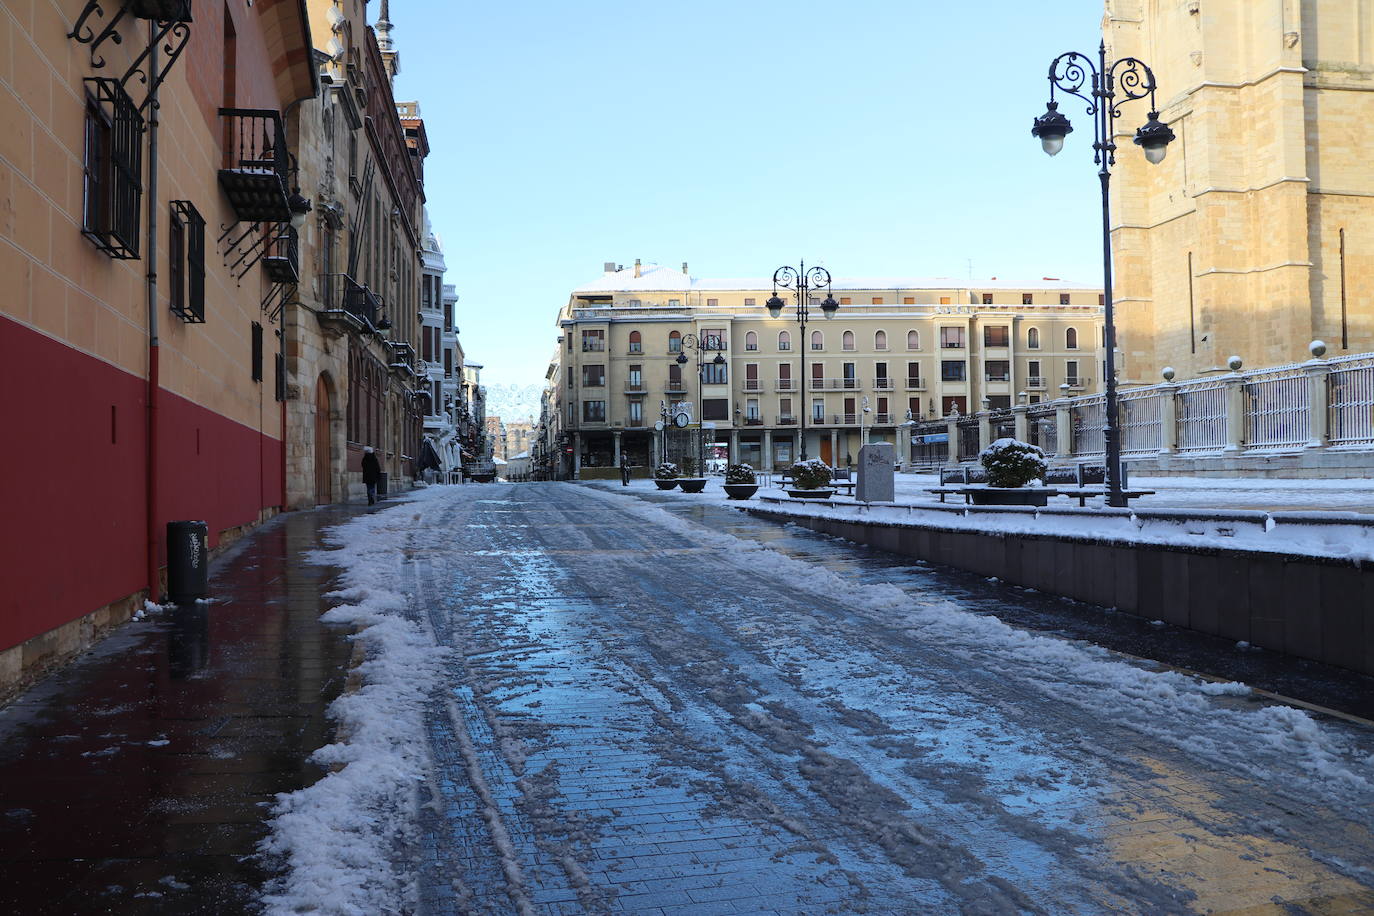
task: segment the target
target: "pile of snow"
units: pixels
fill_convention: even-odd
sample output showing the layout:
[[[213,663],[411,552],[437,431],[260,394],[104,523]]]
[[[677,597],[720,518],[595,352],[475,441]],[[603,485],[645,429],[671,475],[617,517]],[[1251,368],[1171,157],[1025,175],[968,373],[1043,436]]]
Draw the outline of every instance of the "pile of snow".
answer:
[[[259,848],[284,873],[268,886],[264,901],[267,913],[318,912],[356,914],[411,911],[416,892],[406,871],[396,860],[399,852],[415,840],[417,789],[426,781],[428,760],[424,752],[424,706],[442,682],[443,665],[452,650],[437,646],[425,628],[405,616],[411,602],[404,584],[408,568],[397,561],[417,536],[422,544],[429,530],[422,525],[424,504],[451,492],[453,488],[436,487],[415,493],[400,504],[353,520],[328,532],[327,540],[335,549],[311,554],[310,561],[341,568],[343,588],[326,596],[343,601],[322,619],[355,626],[365,659],[356,669],[363,686],[338,698],[329,709],[342,739],[319,749],[311,759],[332,770],[312,786],[277,796],[269,835]]]

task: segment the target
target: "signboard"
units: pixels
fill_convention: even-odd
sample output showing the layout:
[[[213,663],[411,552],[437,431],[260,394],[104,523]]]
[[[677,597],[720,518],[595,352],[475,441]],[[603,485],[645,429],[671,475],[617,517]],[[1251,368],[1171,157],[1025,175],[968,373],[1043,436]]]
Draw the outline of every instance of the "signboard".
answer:
[[[936,434],[932,434],[912,436],[911,439],[913,445],[924,444],[931,444],[948,443],[949,439],[948,433],[940,433]]]

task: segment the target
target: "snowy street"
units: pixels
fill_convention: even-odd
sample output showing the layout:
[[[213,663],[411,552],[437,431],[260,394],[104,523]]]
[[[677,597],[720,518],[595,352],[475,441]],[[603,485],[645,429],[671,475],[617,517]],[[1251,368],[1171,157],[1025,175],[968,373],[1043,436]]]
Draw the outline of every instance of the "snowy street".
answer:
[[[993,615],[1016,592],[921,565],[878,564],[849,544],[750,518],[721,505],[553,482],[431,488],[339,527],[317,561],[346,570],[329,619],[359,624],[365,654],[356,689],[334,704],[343,738],[316,756],[335,770],[278,805],[267,849],[287,871],[270,889],[269,909],[283,913],[308,903],[332,912],[517,913],[1045,913],[1364,912],[1374,906],[1374,727],[1267,702],[1240,685],[1201,680],[1083,643],[1015,629]]]

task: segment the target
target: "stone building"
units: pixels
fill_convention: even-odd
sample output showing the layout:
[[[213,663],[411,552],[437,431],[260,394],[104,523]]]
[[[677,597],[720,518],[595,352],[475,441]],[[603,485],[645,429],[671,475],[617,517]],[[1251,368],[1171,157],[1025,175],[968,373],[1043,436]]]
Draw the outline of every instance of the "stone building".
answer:
[[[1229,355],[1240,355],[1248,366],[1274,366],[1308,359],[1308,341],[1320,337],[1335,355],[1374,350],[1374,173],[1366,154],[1374,139],[1374,9],[1362,0],[1108,0],[1103,28],[1110,59],[1137,55],[1153,68],[1158,80],[1162,115],[1178,136],[1161,165],[1149,165],[1132,149],[1118,158],[1113,180],[1115,267],[1120,379],[1131,382],[1158,382],[1161,366],[1173,365],[1182,379],[1225,367]],[[1131,138],[1120,136],[1124,153]]]
[[[190,4],[125,4],[115,0],[56,4],[0,1],[0,270],[7,292],[0,300],[0,372],[7,398],[7,479],[13,482],[0,530],[5,568],[23,572],[7,581],[0,621],[0,690],[83,646],[163,588],[168,520],[205,520],[210,549],[218,548],[284,506],[285,382],[275,321],[294,263],[292,216],[300,217],[303,201],[293,196],[295,156],[283,127],[283,112],[317,92],[308,25],[303,4],[205,0]],[[83,547],[75,566],[68,546],[75,530]]]
[[[320,92],[292,112],[291,125],[301,148],[300,186],[314,199],[314,210],[303,231],[299,282],[285,306],[286,358],[290,381],[288,392],[288,500],[292,507],[360,499],[362,448],[376,448],[392,488],[408,486],[420,454],[421,419],[429,402],[419,350],[422,260],[423,161],[428,151],[419,117],[400,117],[417,113],[413,102],[398,110],[390,88],[400,60],[391,41],[386,2],[377,24],[382,36],[367,25],[365,0],[309,0],[315,58],[320,70]]]
[[[1058,396],[1061,389],[1077,394],[1099,391],[1103,358],[1101,288],[1049,279],[962,284],[948,279],[889,278],[867,279],[833,278],[832,291],[840,309],[827,321],[817,306],[826,292],[812,292],[811,318],[803,336],[791,297],[780,318],[771,319],[763,305],[772,293],[771,280],[722,280],[691,278],[686,271],[637,263],[630,270],[608,262],[601,278],[575,289],[559,315],[560,347],[549,375],[561,430],[542,454],[558,458],[554,475],[609,476],[623,450],[636,468],[651,468],[670,441],[656,434],[655,425],[685,415],[685,425],[717,443],[708,456],[743,460],[759,468],[786,465],[801,455],[804,426],[806,455],[841,465],[852,462],[862,439],[894,442],[903,421],[1012,405],[1023,392],[1029,404]]]

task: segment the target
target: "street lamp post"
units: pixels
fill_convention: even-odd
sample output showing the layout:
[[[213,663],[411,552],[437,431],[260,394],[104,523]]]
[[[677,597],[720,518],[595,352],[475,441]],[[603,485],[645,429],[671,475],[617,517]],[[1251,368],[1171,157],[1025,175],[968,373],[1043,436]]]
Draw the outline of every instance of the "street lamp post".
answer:
[[[676,358],[676,363],[681,367],[689,362],[685,349],[695,350],[698,380],[694,411],[698,427],[697,436],[697,452],[698,472],[705,476],[704,451],[702,444],[703,419],[701,415],[702,407],[702,387],[704,383],[704,349],[717,349],[715,357],[710,361],[715,366],[725,366],[726,360],[719,351],[722,343],[718,339],[713,347],[710,338],[704,339],[693,333],[688,333],[681,338],[681,349]]]
[[[831,294],[831,276],[824,267],[814,266],[808,270],[802,260],[799,268],[784,266],[777,269],[773,277],[773,294],[765,304],[771,318],[779,318],[786,302],[778,296],[778,288],[794,290],[796,302],[796,319],[800,326],[798,374],[800,381],[800,460],[806,461],[806,418],[808,407],[805,398],[805,367],[806,323],[809,317],[809,294],[811,289],[825,287],[826,297],[819,305],[825,318],[832,319],[839,306]]]
[[[1086,103],[1087,114],[1093,117],[1094,141],[1094,163],[1098,165],[1101,193],[1106,353],[1104,446],[1108,505],[1116,508],[1128,505],[1121,486],[1121,457],[1115,365],[1115,338],[1109,203],[1110,167],[1115,164],[1115,124],[1124,102],[1149,97],[1150,103],[1149,119],[1135,134],[1134,143],[1142,147],[1146,160],[1153,165],[1162,161],[1175,133],[1159,119],[1155,100],[1156,80],[1148,65],[1131,56],[1107,64],[1105,43],[1100,43],[1096,65],[1087,55],[1070,51],[1056,57],[1049,66],[1050,97],[1046,112],[1034,120],[1031,134],[1041,140],[1043,151],[1052,156],[1058,153],[1072,127],[1068,119],[1056,109],[1055,90],[1079,97]]]

